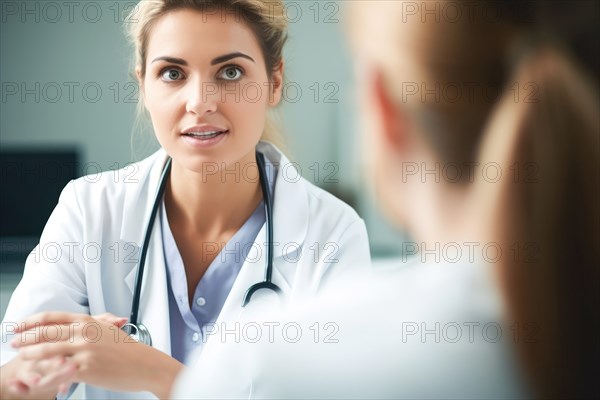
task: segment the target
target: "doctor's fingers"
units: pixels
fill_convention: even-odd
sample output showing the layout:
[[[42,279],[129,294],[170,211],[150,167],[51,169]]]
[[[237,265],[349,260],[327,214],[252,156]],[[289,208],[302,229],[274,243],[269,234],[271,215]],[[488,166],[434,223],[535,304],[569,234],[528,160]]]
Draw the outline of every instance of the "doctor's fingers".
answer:
[[[103,322],[107,324],[116,326],[120,328],[128,321],[128,317],[118,317],[111,313],[101,313],[103,314],[94,315],[93,318],[101,322]]]
[[[94,320],[90,315],[65,312],[60,312],[53,311],[49,312],[43,312],[35,314],[22,321],[16,328],[15,332],[19,332],[46,325],[69,324],[90,322]]]
[[[51,358],[42,360],[30,361],[27,364],[27,368],[22,368],[22,370],[30,371],[41,376],[44,376],[64,366],[67,362],[67,358],[63,357],[55,357]]]
[[[10,342],[13,349],[40,343],[54,343],[67,341],[72,342],[84,331],[77,326],[81,325],[85,327],[85,331],[89,331],[92,323],[86,324],[52,324],[34,327],[34,328],[16,333],[14,339]]]
[[[35,368],[36,362],[27,361],[22,363],[20,368],[16,370],[14,375],[8,380],[8,395],[18,397],[16,396],[32,395],[31,387],[37,383],[41,379],[42,375],[41,373],[37,372]]]
[[[9,389],[11,395],[18,396],[26,395],[30,397],[42,398],[43,397],[50,397],[60,391],[60,386],[64,381],[67,390],[73,380],[73,370],[77,369],[73,363],[62,357],[56,357],[51,359],[38,361],[23,361],[20,368],[18,368],[8,382]]]
[[[70,357],[77,353],[79,347],[77,344],[66,342],[58,342],[56,343],[43,343],[30,345],[19,349],[19,355],[23,360],[30,361],[35,361],[53,358],[54,357]]]
[[[7,395],[15,397],[18,396],[23,396],[29,393],[29,386],[22,381],[18,379],[12,379],[8,380],[8,390],[9,388]]]
[[[16,376],[12,377],[9,382],[10,387],[12,391],[23,394],[29,392],[31,388],[35,386],[39,382],[43,375],[33,371],[24,371]]]
[[[67,359],[62,366],[54,371],[40,377],[34,384],[29,386],[37,391],[42,391],[53,390],[60,393],[66,392],[71,384],[77,380],[78,365],[74,361]]]
[[[50,396],[54,396],[58,393],[61,394],[65,394],[68,392],[70,385],[74,382],[66,383],[61,383],[57,386],[49,389],[45,386],[39,390],[36,386],[31,386],[26,384],[22,381],[17,379],[11,379],[8,383],[8,390],[6,394],[9,396],[8,398],[16,397],[21,398],[50,398]]]
[[[56,359],[46,363],[56,366],[53,370],[49,370],[44,366],[45,371],[41,372],[30,370],[22,371],[13,378],[10,383],[12,390],[20,394],[25,394],[27,393],[31,395],[54,392],[65,393],[71,384],[76,381],[77,365],[73,362],[61,357],[59,366]],[[35,363],[37,369],[42,362]]]

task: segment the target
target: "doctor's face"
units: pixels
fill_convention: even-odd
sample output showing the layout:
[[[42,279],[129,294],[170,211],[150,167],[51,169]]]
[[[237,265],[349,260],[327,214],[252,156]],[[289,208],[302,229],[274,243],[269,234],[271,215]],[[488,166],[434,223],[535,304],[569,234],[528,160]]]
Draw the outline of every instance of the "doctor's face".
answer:
[[[145,77],[141,77],[142,90],[145,107],[149,111],[157,138],[161,145],[176,163],[189,170],[202,172],[202,163],[215,163],[220,167],[254,160],[254,150],[263,133],[267,110],[279,102],[281,94],[281,85],[270,84],[261,48],[252,30],[236,15],[229,13],[204,13],[188,9],[171,11],[157,20],[150,33],[147,48]],[[271,81],[281,82],[282,70],[273,72]]]

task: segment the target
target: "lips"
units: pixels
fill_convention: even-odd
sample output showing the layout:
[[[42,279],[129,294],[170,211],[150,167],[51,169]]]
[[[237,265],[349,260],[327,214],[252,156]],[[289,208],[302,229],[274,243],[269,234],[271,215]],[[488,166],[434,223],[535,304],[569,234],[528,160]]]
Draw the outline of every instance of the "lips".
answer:
[[[210,139],[222,134],[229,132],[227,131],[208,131],[206,132],[193,132],[185,133],[182,135],[186,136],[191,137],[198,139]]]
[[[230,132],[226,129],[218,126],[208,125],[197,125],[188,128],[182,131],[182,135],[192,138],[200,140],[209,140],[214,138],[218,136]]]
[[[203,149],[215,146],[228,136],[229,130],[221,126],[204,124],[202,125],[198,125],[187,128],[181,132],[181,136],[187,144],[197,149]]]

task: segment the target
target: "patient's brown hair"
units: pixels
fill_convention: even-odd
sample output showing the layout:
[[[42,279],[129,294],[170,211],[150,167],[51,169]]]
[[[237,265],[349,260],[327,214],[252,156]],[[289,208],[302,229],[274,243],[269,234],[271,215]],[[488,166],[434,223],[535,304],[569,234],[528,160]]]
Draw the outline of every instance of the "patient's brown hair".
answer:
[[[418,44],[422,58],[419,65],[428,86],[474,81],[482,85],[501,88],[502,96],[496,101],[488,101],[480,95],[469,101],[431,101],[420,98],[402,102],[395,92],[397,106],[411,109],[408,116],[419,129],[440,158],[446,162],[477,161],[491,154],[506,161],[505,165],[520,166],[521,178],[510,179],[492,189],[497,193],[494,203],[495,238],[501,243],[505,256],[500,267],[500,275],[511,318],[519,327],[521,335],[514,345],[537,394],[544,398],[576,398],[597,396],[600,328],[598,307],[600,244],[600,127],[597,70],[598,65],[597,4],[593,2],[482,2],[476,4],[496,10],[493,23],[477,12],[459,22],[428,22],[427,39]],[[394,88],[399,89],[404,78],[390,70],[385,80]],[[511,86],[516,83],[523,92],[517,100]],[[510,256],[511,245],[520,248],[520,256]],[[469,2],[458,1],[466,11]]]

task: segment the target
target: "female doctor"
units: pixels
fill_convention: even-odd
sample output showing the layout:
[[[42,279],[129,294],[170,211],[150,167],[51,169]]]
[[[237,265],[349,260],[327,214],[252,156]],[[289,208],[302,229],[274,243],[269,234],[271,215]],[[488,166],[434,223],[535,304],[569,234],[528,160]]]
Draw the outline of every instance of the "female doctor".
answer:
[[[140,2],[128,31],[135,47],[137,75],[145,108],[149,113],[161,149],[137,165],[133,179],[114,179],[126,174],[104,174],[97,183],[83,177],[66,185],[34,251],[28,256],[23,277],[8,306],[2,330],[2,397],[52,397],[66,391],[72,382],[85,382],[87,398],[168,396],[169,387],[191,351],[204,345],[209,335],[208,327],[218,326],[223,321],[235,321],[253,303],[312,294],[339,269],[367,266],[370,261],[365,224],[350,207],[299,177],[290,162],[270,141],[267,113],[280,102],[284,68],[281,51],[286,38],[282,4],[253,1],[189,1],[157,0]],[[127,332],[136,334],[137,342],[120,328],[131,314]],[[249,288],[262,283],[270,288],[247,294]]]

